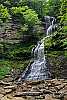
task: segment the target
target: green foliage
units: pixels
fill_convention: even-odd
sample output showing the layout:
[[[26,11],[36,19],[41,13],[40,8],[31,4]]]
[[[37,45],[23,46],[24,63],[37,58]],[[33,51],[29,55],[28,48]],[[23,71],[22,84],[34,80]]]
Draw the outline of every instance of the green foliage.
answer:
[[[64,50],[65,49],[67,45],[66,40],[64,36],[65,35],[58,34],[60,33],[55,33],[54,36],[50,37],[49,37],[46,39],[45,40],[44,44],[45,42],[45,50],[49,50],[47,51],[51,50],[55,50],[53,51],[58,50]],[[64,41],[65,41],[65,42],[64,43]]]
[[[0,80],[2,77],[3,79],[5,75],[10,73],[11,67],[10,63],[8,61],[4,61],[0,60]]]
[[[23,15],[25,19],[25,21],[28,25],[33,26],[37,24],[38,24],[39,20],[38,21],[38,16],[35,11],[31,10],[33,9],[28,9],[27,11],[26,9],[26,13],[25,11]]]
[[[67,3],[66,0],[48,0],[47,4],[48,2],[47,6],[48,4],[47,8],[47,12],[46,13],[51,16],[55,16],[57,19],[58,24],[57,22],[58,25],[57,34],[56,34],[53,36],[45,40],[45,49],[50,50],[66,50],[67,48],[67,37],[66,39],[67,35],[67,28],[66,24],[67,20],[67,6],[66,8]]]
[[[39,17],[43,17],[46,13],[47,9],[47,1],[45,0],[28,0],[28,6],[33,9],[38,13]]]
[[[60,11],[61,4],[60,0],[47,0],[49,1],[45,0],[28,0],[28,6],[36,11],[40,17],[42,17],[46,15],[53,16],[57,17],[59,15]]]
[[[27,60],[31,58],[31,51],[34,45],[34,43],[25,43],[27,44],[23,43],[17,43],[19,44],[14,43],[14,44],[9,43],[11,44],[7,43],[2,43],[3,47],[0,53],[0,54],[2,57],[3,58],[13,60],[23,60],[27,59]],[[2,50],[3,50],[3,51],[2,52]]]
[[[28,65],[30,61],[28,60],[22,61],[24,60],[18,61],[14,61],[4,60],[0,60],[0,79],[2,79],[6,76],[4,75],[10,74],[10,73],[12,69],[16,71],[17,71],[17,70],[22,72],[22,71],[26,70],[25,69]],[[14,79],[16,77],[15,75]]]
[[[21,6],[26,6],[28,4],[28,0],[19,0],[19,3],[16,5]]]
[[[21,71],[21,72],[25,70],[25,69],[28,65],[30,61],[31,60],[22,60],[18,61],[10,61],[10,62],[12,66],[11,65],[12,69],[18,70],[17,69]]]
[[[61,4],[60,0],[48,0],[48,15],[57,17],[59,15],[60,11]]]
[[[25,21],[26,24],[27,22],[27,24],[32,26],[33,25],[34,25],[39,22],[38,16],[35,11],[34,12],[31,8],[30,10],[27,6],[23,6],[21,7],[12,7],[12,13],[16,15],[17,14],[21,14],[20,18],[21,17],[23,17]],[[23,19],[22,18],[22,20],[23,20]],[[22,22],[22,24],[23,24],[23,23]]]
[[[23,7],[20,6],[18,7],[12,7],[11,9],[13,14],[18,14],[19,13],[23,14],[23,12],[25,12],[28,8],[28,6],[21,6]]]
[[[21,59],[27,59],[31,58],[31,52],[27,47],[25,48],[14,49],[13,51],[9,52],[9,57],[13,58],[14,59],[18,59],[16,60]]]
[[[0,20],[2,21],[6,21],[9,17],[10,16],[8,12],[8,9],[1,4],[0,7]]]
[[[21,26],[21,30],[20,28],[21,32],[21,34],[24,33],[25,34],[26,33],[27,35],[28,29],[28,25],[27,24],[23,24],[25,25]]]
[[[26,35],[24,34],[28,35],[29,35],[29,34],[33,36],[33,35],[37,36],[36,35],[38,32],[38,30],[34,27],[39,25],[40,27],[40,22],[38,18],[38,14],[33,10],[29,8],[27,7],[29,6],[20,6],[18,7],[13,7],[11,8],[12,16],[13,17],[17,17],[15,18],[19,19],[20,24],[21,24],[20,28],[17,33],[21,34],[22,35]],[[39,29],[38,26],[37,28]]]
[[[59,19],[60,17],[60,22],[62,30],[62,32],[66,33],[67,31],[67,25],[66,27],[67,19],[67,6],[66,8],[67,4],[67,1],[65,0],[61,0],[61,4],[60,13]]]
[[[67,50],[65,50],[64,53],[65,58],[67,59]]]
[[[63,42],[63,46],[65,46],[66,48],[64,49],[67,49],[67,42],[67,38],[66,38],[62,40]]]

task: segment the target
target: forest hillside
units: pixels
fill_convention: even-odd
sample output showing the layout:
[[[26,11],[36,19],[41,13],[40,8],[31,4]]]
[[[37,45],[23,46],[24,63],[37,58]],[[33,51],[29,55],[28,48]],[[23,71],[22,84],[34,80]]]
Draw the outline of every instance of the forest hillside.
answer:
[[[52,78],[67,78],[67,41],[67,1],[65,0],[0,0],[0,79],[4,78],[5,76],[6,75],[13,72],[15,75],[14,79],[16,79],[19,77],[15,74],[19,74],[25,70],[25,69],[31,61],[33,57],[31,54],[32,49],[37,43],[39,41],[44,37],[46,36],[46,33],[44,23],[44,16],[51,16],[56,18],[57,28],[53,33],[52,31],[52,36],[51,36],[44,40],[44,49],[47,61],[49,66],[50,66],[49,68],[52,75]],[[63,73],[61,76],[62,71]],[[64,72],[63,71],[64,69]]]

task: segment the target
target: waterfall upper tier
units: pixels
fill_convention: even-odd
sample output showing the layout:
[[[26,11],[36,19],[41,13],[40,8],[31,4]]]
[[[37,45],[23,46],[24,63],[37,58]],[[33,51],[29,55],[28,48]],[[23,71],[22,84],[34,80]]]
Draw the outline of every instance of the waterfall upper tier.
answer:
[[[45,16],[44,15],[43,20],[45,24],[44,24],[46,35],[48,35],[53,34],[51,33],[55,31],[57,27],[56,18],[54,17],[49,16]]]

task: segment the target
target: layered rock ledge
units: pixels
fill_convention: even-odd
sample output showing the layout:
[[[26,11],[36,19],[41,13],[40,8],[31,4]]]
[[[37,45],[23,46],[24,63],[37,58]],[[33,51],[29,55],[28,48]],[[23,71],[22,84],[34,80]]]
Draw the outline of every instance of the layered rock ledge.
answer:
[[[1,80],[0,83],[0,100],[67,100],[67,80],[61,79],[53,79],[51,80],[34,81],[28,81],[22,82],[17,84],[16,82],[6,82]]]

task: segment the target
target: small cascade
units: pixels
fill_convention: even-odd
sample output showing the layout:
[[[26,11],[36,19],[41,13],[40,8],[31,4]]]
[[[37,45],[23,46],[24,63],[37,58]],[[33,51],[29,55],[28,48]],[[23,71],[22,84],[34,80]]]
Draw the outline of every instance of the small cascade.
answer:
[[[40,62],[43,58],[44,60],[44,43],[41,41],[39,41],[36,47],[33,52],[34,54],[34,58],[35,62],[36,60],[40,60]]]

